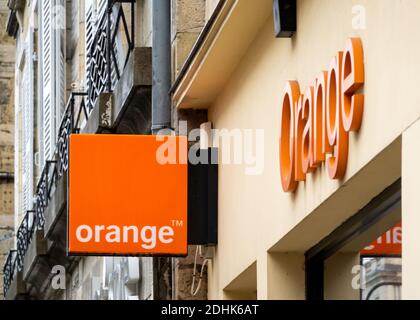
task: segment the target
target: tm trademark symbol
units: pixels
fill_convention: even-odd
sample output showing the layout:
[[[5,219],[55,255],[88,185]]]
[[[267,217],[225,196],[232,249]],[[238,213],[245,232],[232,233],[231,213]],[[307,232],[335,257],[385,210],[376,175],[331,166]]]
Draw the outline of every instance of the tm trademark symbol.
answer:
[[[172,227],[183,227],[184,223],[184,221],[182,220],[171,220]]]

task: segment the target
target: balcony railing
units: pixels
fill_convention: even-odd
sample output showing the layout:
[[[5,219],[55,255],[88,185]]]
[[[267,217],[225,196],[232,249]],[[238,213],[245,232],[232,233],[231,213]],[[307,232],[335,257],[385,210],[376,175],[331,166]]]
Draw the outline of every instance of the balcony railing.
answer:
[[[9,289],[15,273],[16,268],[17,252],[16,250],[10,250],[8,255],[3,269],[4,279],[3,287],[4,293],[4,297],[6,297],[7,292]]]
[[[81,128],[82,128],[88,119],[90,111],[87,108],[85,99],[86,93],[72,93],[67,107],[60,126],[56,152],[57,156],[57,173],[59,178],[67,171],[68,167],[68,152],[69,138],[70,134],[76,133],[80,133]],[[76,104],[76,100],[80,100],[78,104]]]
[[[35,220],[36,218],[35,211],[27,211],[17,232],[17,255],[16,266],[18,271],[23,271],[24,258],[27,251],[33,235],[35,228]]]
[[[45,224],[45,220],[44,213],[49,203],[54,185],[57,177],[56,162],[55,160],[48,160],[41,174],[40,179],[37,186],[35,199],[36,203],[35,205],[36,219],[36,226],[37,230],[42,230]]]
[[[88,58],[89,62],[87,83],[88,93],[88,109],[91,110],[102,92],[112,92],[115,85],[120,78],[124,68],[125,67],[134,48],[135,40],[135,18],[134,14],[135,10],[135,0],[131,0],[119,1],[109,0],[107,6],[108,6],[103,15],[98,20],[96,32]],[[130,17],[131,27],[129,28],[125,11],[122,3],[131,3]]]

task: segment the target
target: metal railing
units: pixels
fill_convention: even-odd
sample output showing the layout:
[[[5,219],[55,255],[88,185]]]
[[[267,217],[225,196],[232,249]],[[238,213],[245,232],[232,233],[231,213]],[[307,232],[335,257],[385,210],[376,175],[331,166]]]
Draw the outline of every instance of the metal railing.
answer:
[[[57,177],[56,162],[55,160],[48,160],[42,172],[37,186],[35,198],[36,225],[36,230],[42,230],[44,226],[45,222],[45,218],[44,213],[49,203],[54,185]]]
[[[58,134],[57,149],[56,153],[57,159],[57,173],[59,178],[67,171],[68,167],[68,154],[69,138],[70,134],[80,133],[81,128],[88,119],[90,111],[87,107],[85,99],[87,95],[86,93],[72,93],[65,111]],[[79,103],[76,104],[77,99]]]
[[[17,255],[16,266],[18,271],[23,270],[24,258],[27,251],[33,235],[35,228],[35,220],[36,218],[35,211],[27,211],[17,232]]]
[[[88,95],[87,102],[89,111],[92,109],[100,93],[105,92],[112,92],[116,83],[121,77],[123,70],[127,64],[130,56],[135,44],[135,0],[128,0],[122,1],[108,0],[107,8],[99,19],[97,25],[96,31],[88,57],[89,62],[88,67],[88,76],[87,81]],[[131,28],[129,28],[125,11],[122,3],[131,3],[131,7],[130,11],[131,17]]]
[[[3,285],[4,297],[6,297],[7,292],[9,289],[14,276],[16,267],[17,251],[15,250],[10,250],[3,268],[4,280]]]

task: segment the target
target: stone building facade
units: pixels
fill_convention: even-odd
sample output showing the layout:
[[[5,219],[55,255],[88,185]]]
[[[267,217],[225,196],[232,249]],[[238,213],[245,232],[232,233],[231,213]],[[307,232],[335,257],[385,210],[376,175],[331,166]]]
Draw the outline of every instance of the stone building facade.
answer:
[[[13,181],[14,167],[14,108],[13,103],[15,46],[13,39],[6,34],[5,27],[9,11],[7,7],[7,0],[1,0],[0,3],[0,98],[0,300],[3,295],[3,266],[10,248],[14,247],[14,209],[13,205],[14,201]]]

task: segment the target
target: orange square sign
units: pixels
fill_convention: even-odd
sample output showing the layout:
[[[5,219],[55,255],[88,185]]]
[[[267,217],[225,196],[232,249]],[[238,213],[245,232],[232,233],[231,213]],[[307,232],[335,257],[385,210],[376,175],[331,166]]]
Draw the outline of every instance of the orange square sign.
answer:
[[[162,255],[181,256],[187,254],[187,189],[188,185],[187,138],[171,136],[164,137],[129,135],[77,135],[70,136],[69,155],[68,241],[68,253],[74,255]]]

